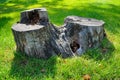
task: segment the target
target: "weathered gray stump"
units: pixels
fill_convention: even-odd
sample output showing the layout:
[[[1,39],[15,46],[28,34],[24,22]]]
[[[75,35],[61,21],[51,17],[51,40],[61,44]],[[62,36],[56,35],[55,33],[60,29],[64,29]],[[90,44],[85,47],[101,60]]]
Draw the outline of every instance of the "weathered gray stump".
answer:
[[[48,25],[48,17],[46,9],[42,8],[40,9],[38,9],[28,10],[21,13],[21,18],[20,23],[18,23],[14,25],[13,25],[12,29],[15,39],[16,44],[17,46],[17,50],[22,52],[25,53],[30,56],[34,56],[39,58],[40,57],[46,58],[54,54],[54,52],[49,53],[49,50],[51,50],[51,46],[49,44],[50,34],[48,33],[49,31],[49,27],[47,27]],[[43,25],[44,24],[46,25]]]
[[[105,32],[104,31],[104,23],[103,21],[89,18],[85,18],[74,16],[68,16],[65,20],[65,22],[63,26],[59,28],[57,28],[51,23],[49,21],[46,9],[44,8],[38,8],[40,9],[35,9],[23,11],[21,14],[21,18],[20,23],[14,24],[12,28],[12,29],[14,36],[15,41],[17,46],[17,50],[27,54],[28,56],[32,56],[40,58],[48,58],[51,56],[56,55],[60,55],[63,57],[67,57],[75,55],[80,55],[86,51],[87,49],[92,48],[98,47],[100,43],[104,37]]]
[[[104,27],[102,26],[104,26],[104,22],[102,20],[98,20],[90,18],[86,18],[74,16],[68,16],[65,20],[65,26],[64,26],[66,30],[66,34],[68,38],[69,43],[71,43],[71,47],[73,51],[74,52],[78,55],[80,55],[86,51],[87,49],[91,48],[95,48],[99,47],[100,43],[104,37],[105,35]]]

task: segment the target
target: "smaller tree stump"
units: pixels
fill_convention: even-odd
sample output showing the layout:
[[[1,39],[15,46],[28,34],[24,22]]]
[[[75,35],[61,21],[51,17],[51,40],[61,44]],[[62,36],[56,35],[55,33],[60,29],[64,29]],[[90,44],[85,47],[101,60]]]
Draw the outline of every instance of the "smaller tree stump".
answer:
[[[49,45],[50,44],[46,41],[49,41],[50,36],[49,35],[47,32],[49,31],[47,31],[48,29],[49,28],[43,25],[33,25],[19,24],[15,24],[12,28],[15,39],[17,46],[17,50],[18,50],[24,53],[24,52],[28,55],[38,57],[48,58],[46,57],[50,55],[53,53],[49,54],[45,53],[45,52],[47,48],[48,47],[50,48]],[[44,46],[47,45],[48,45],[48,46]]]
[[[68,16],[65,20],[65,24],[67,25],[63,26],[66,28],[66,32],[68,39],[69,42],[70,40],[72,50],[74,51],[72,52],[76,52],[79,56],[80,55],[86,51],[87,49],[91,48],[95,48],[99,47],[100,43],[103,39],[105,34],[104,27],[104,21],[100,20],[98,20],[90,18],[86,18],[75,16]],[[74,50],[74,45],[76,45],[75,48]]]

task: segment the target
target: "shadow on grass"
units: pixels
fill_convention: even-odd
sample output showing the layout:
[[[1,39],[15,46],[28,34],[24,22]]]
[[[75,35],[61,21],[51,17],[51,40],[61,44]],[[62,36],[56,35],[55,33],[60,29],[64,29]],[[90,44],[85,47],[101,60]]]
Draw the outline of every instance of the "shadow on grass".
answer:
[[[6,23],[7,25],[9,21],[14,19],[10,18],[12,17],[0,17],[0,29],[4,27],[5,27]]]
[[[20,12],[27,9],[28,6],[32,5],[37,4],[37,0],[21,1],[23,0],[8,0],[10,1],[6,0],[4,3],[0,4],[0,13],[3,14],[7,14],[16,12]]]
[[[4,5],[0,5],[0,14],[8,14],[9,16],[9,13],[20,12],[24,10],[25,8],[22,7],[15,4],[16,5],[9,6],[5,4]],[[5,5],[6,5],[6,6],[5,7]]]
[[[89,59],[93,59],[97,61],[106,60],[106,61],[110,59],[112,57],[113,53],[113,52],[115,49],[114,45],[106,38],[101,42],[100,48],[93,49],[89,49],[85,54],[86,55],[82,55],[86,58]]]
[[[29,7],[35,5],[42,5],[44,7],[49,8],[51,6],[56,6],[58,2],[61,2],[63,0],[59,1],[53,0],[49,2],[49,1],[46,0],[44,3],[44,1],[32,0],[27,1],[27,0],[26,1],[22,0],[16,0],[18,1],[14,0],[3,0],[1,1],[0,2],[3,4],[0,4],[0,13],[2,14],[6,14],[14,12],[20,12],[27,9]]]
[[[56,57],[51,57],[51,58],[47,60],[41,59],[39,59],[28,57],[25,55],[19,52],[15,52],[14,54],[15,56],[13,62],[12,61],[12,66],[10,72],[10,76],[23,80],[22,79],[26,80],[24,79],[28,79],[27,80],[31,79],[35,80],[36,79],[42,80],[46,78],[46,77],[50,77],[54,78],[56,71]]]
[[[0,0],[0,3],[4,3],[9,0]]]

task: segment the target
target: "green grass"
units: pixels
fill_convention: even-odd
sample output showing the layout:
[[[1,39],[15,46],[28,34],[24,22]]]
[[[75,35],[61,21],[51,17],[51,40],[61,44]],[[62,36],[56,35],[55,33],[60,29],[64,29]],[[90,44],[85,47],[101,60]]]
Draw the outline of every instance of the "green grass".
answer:
[[[82,80],[84,75],[88,73],[91,77],[91,80],[120,80],[120,1],[118,0],[0,0],[0,80]],[[101,46],[107,49],[107,52],[103,53],[102,54],[101,48],[99,49],[93,49],[88,51],[83,55],[79,57],[75,57],[71,58],[63,59],[59,57],[51,57],[51,58],[47,60],[31,58],[24,55],[20,53],[15,51],[16,47],[11,30],[12,25],[20,19],[20,12],[24,10],[33,8],[37,8],[38,7],[44,7],[48,9],[49,17],[51,22],[58,25],[62,25],[64,21],[64,18],[69,15],[75,15],[85,17],[89,17],[98,19],[103,20],[106,22],[105,26],[105,30],[107,34],[107,38],[102,41]]]

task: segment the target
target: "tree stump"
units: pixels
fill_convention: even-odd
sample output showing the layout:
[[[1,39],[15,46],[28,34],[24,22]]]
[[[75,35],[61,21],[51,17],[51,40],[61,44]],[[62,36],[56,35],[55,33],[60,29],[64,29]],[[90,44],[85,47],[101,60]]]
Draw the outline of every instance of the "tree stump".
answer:
[[[45,58],[46,58],[54,54],[54,52],[49,53],[49,50],[51,50],[51,46],[49,44],[50,34],[48,33],[49,31],[49,27],[47,27],[48,25],[47,26],[48,22],[48,17],[46,9],[42,8],[38,9],[35,9],[23,11],[21,14],[21,18],[20,23],[18,23],[14,25],[13,25],[12,29],[14,36],[17,47],[17,50],[22,52],[25,53],[30,56],[34,56],[40,58],[40,57]]]
[[[86,18],[75,16],[68,16],[65,20],[65,24],[67,25],[63,26],[66,28],[66,33],[68,38],[69,36],[68,40],[71,44],[72,51],[75,52],[76,52],[77,55],[81,55],[83,53],[88,49],[91,48],[95,48],[99,47],[100,43],[104,37],[105,36],[104,25],[104,21],[100,20],[98,20],[90,18]]]
[[[54,55],[60,55],[65,58],[66,57],[68,57],[76,55],[80,55],[86,51],[87,49],[92,48],[98,47],[100,43],[104,37],[105,32],[104,31],[104,23],[102,20],[98,20],[90,18],[84,18],[76,16],[68,16],[65,20],[65,21],[64,25],[59,28],[58,28],[51,23],[50,23],[48,18],[47,11],[45,8],[38,8],[36,9],[28,10],[21,12],[21,18],[20,23],[14,24],[12,28],[13,33],[17,48],[17,50],[27,54],[29,56],[31,56],[39,58],[48,58]]]

